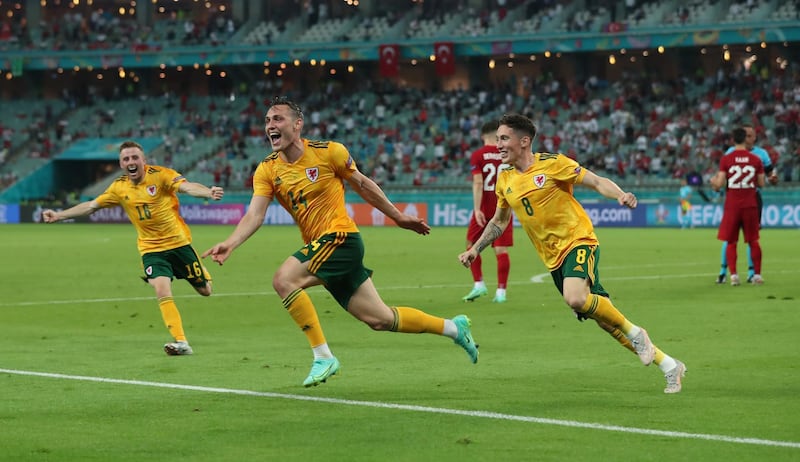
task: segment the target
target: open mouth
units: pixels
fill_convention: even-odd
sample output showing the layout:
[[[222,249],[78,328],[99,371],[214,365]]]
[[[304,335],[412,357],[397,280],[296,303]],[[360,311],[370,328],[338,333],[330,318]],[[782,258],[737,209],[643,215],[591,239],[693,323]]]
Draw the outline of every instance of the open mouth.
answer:
[[[273,132],[268,135],[269,138],[272,144],[274,145],[279,143],[281,139],[281,134],[278,132]]]
[[[127,172],[132,175],[138,172],[138,167],[135,165],[131,165],[127,167]]]

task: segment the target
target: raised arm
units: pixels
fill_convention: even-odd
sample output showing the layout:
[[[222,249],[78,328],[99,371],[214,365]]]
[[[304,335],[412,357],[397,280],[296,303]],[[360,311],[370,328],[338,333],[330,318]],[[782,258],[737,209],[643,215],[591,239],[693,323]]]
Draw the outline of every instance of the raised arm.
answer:
[[[257,231],[263,223],[267,209],[272,199],[262,196],[258,196],[254,195],[251,199],[251,201],[247,211],[229,237],[224,241],[213,246],[202,254],[203,258],[211,255],[213,261],[221,265],[228,259],[233,251]]]
[[[486,218],[483,213],[481,207],[482,207],[483,189],[483,176],[479,173],[473,175],[472,188],[474,214],[477,225],[482,227],[486,225]]]
[[[52,223],[68,219],[89,215],[101,208],[95,200],[91,200],[76,205],[68,209],[60,211],[55,211],[51,209],[47,209],[42,212],[42,218],[45,223]]]
[[[633,193],[624,191],[613,181],[606,177],[600,176],[586,169],[581,185],[582,184],[592,189],[607,198],[617,200],[619,204],[631,208],[635,208],[638,202],[637,198]]]
[[[224,191],[222,187],[214,186],[210,187],[210,188],[202,184],[186,181],[179,185],[178,190],[179,192],[188,194],[194,197],[211,199],[214,200],[219,200],[224,196]]]
[[[356,171],[349,177],[348,182],[355,192],[371,205],[379,210],[394,221],[402,228],[411,230],[424,235],[430,234],[430,226],[421,218],[402,213],[387,197],[383,191],[375,182],[358,171]]]

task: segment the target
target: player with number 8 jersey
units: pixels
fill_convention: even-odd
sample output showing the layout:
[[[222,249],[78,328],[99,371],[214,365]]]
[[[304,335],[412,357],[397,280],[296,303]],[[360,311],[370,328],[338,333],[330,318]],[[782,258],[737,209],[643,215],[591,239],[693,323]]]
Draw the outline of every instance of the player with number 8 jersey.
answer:
[[[496,135],[497,147],[503,161],[512,167],[500,172],[496,185],[497,205],[496,212],[475,244],[458,258],[462,265],[469,267],[482,250],[489,246],[510,224],[513,211],[544,263],[550,271],[554,284],[579,320],[592,319],[621,345],[637,355],[644,365],[656,363],[668,382],[664,393],[676,393],[681,391],[681,380],[687,369],[683,363],[667,354],[654,345],[645,329],[632,323],[616,307],[600,283],[599,271],[600,247],[589,216],[573,195],[573,185],[582,184],[625,207],[636,208],[638,201],[633,193],[624,191],[613,181],[585,169],[573,160],[559,153],[531,152],[537,130],[532,120],[520,114],[506,114],[500,120]]]
[[[576,247],[582,245],[597,245],[598,241],[590,219],[572,193],[574,184],[581,182],[586,172],[577,162],[561,154],[543,153],[533,153],[535,168],[522,173],[513,168],[501,173],[498,179],[497,186],[498,205],[504,208],[512,207],[522,225],[548,269],[552,271],[559,267],[568,253]]]

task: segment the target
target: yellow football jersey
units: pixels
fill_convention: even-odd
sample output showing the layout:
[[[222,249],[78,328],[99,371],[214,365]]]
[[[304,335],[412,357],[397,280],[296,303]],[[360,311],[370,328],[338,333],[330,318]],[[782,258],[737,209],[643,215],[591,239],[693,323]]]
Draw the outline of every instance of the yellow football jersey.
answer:
[[[134,185],[126,175],[119,177],[100,195],[94,200],[102,207],[121,206],[136,229],[138,234],[137,245],[141,254],[172,249],[191,244],[191,232],[179,213],[179,202],[176,193],[180,184],[186,181],[183,175],[169,168],[159,166],[145,165],[145,176],[139,184]]]
[[[347,212],[344,196],[344,180],[348,179],[357,169],[354,161],[347,150],[342,144],[331,141],[314,141],[303,139],[305,150],[300,159],[294,163],[289,163],[280,158],[279,152],[273,152],[262,161],[256,170],[253,181],[254,194],[276,199],[292,216],[300,229],[304,242],[308,243],[325,234],[336,232],[358,232],[358,228]]]
[[[598,243],[590,218],[577,200],[573,197],[573,185],[582,181],[585,171],[577,162],[561,154],[543,153],[534,153],[534,162],[525,172],[519,172],[514,167],[500,171],[496,185],[497,207],[511,208],[548,269],[552,271],[559,267],[570,250],[579,245],[594,245]]]

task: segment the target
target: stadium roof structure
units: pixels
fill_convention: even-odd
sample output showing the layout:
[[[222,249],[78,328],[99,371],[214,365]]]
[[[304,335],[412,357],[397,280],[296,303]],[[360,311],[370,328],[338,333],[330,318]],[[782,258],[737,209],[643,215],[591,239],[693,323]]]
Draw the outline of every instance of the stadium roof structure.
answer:
[[[426,59],[432,55],[435,43],[443,41],[453,42],[455,55],[459,57],[505,55],[510,53],[527,54],[550,52],[573,53],[611,50],[735,45],[739,44],[788,43],[800,41],[800,23],[788,20],[741,24],[681,26],[633,29],[616,32],[598,32],[498,35],[488,35],[476,37],[440,37],[420,39],[385,39],[366,42],[290,43],[264,45],[233,45],[174,47],[143,51],[114,49],[100,50],[22,50],[0,51],[0,65],[2,70],[20,74],[24,70],[50,70],[92,67],[97,68],[151,68],[160,66],[229,65],[259,64],[265,62],[283,62],[321,60],[337,62],[378,61],[380,44],[391,43],[399,45],[401,59]]]

